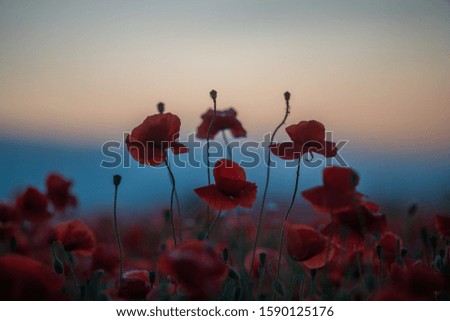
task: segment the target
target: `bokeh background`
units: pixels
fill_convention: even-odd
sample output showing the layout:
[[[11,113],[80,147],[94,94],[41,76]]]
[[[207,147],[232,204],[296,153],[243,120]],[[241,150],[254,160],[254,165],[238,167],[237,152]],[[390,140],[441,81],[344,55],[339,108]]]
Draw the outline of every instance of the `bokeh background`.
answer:
[[[251,140],[261,141],[264,134],[272,131],[284,114],[283,91],[292,92],[292,112],[287,123],[292,124],[301,120],[316,119],[325,124],[335,140],[350,140],[341,153],[346,162],[361,174],[360,191],[369,195],[386,210],[404,211],[416,202],[420,210],[432,213],[447,211],[450,198],[450,87],[450,2],[445,0],[316,1],[255,1],[7,1],[1,0],[0,8],[0,199],[13,199],[16,193],[31,183],[43,189],[46,175],[51,171],[57,171],[74,180],[74,190],[79,198],[81,215],[110,210],[113,194],[112,175],[119,173],[123,176],[119,206],[129,214],[151,212],[156,208],[167,206],[170,190],[168,175],[163,169],[138,167],[109,169],[101,168],[101,144],[112,140],[121,141],[123,133],[129,131],[148,115],[156,112],[156,102],[165,101],[167,110],[177,114],[182,120],[181,140],[185,139],[200,124],[200,116],[211,104],[208,92],[214,88],[219,92],[218,109],[234,106]],[[206,184],[205,168],[175,169],[181,201],[195,211],[196,196],[191,189]],[[281,167],[273,169],[269,207],[276,208],[289,199],[294,182],[294,170]],[[302,169],[300,190],[321,183],[321,169]],[[248,168],[248,180],[257,182],[262,192],[264,167]],[[278,136],[279,140],[287,139],[284,132]],[[299,200],[297,207],[308,206]]]

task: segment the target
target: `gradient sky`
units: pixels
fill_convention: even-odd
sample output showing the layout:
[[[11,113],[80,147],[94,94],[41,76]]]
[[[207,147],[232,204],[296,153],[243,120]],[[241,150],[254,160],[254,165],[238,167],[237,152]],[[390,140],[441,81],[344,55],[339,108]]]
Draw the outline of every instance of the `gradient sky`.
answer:
[[[238,110],[240,119],[253,138],[271,130],[283,114],[283,91],[291,91],[293,108],[289,123],[295,123],[302,119],[318,119],[335,132],[336,138],[348,139],[358,146],[410,152],[421,150],[448,154],[450,135],[450,2],[442,0],[324,1],[90,1],[2,1],[0,5],[0,135],[5,138],[46,141],[85,145],[121,137],[121,132],[129,130],[142,121],[146,115],[154,113],[157,101],[164,101],[168,109],[181,117],[183,135],[193,131],[200,121],[199,117],[211,103],[208,93],[213,88],[219,92],[219,108],[233,106]]]

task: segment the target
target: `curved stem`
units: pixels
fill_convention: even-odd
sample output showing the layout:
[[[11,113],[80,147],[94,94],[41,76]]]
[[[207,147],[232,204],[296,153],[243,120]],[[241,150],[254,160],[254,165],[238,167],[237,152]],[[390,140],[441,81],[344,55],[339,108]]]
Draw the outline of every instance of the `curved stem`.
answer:
[[[295,185],[290,205],[285,215],[282,228],[281,231],[279,247],[278,259],[277,268],[277,277],[279,277],[280,271],[281,262],[282,250],[284,240],[284,236],[285,232],[284,224],[287,220],[292,209],[295,201],[297,192],[298,190],[298,186],[300,173],[301,157],[298,160]]]
[[[224,142],[226,146],[227,154],[227,158],[231,160],[232,160],[232,151],[229,145],[229,144],[226,134],[225,130],[222,130],[222,135]]]
[[[208,239],[214,227],[221,215],[222,211],[219,211],[210,227],[206,235],[206,239]]]
[[[116,238],[119,251],[120,261],[120,265],[119,284],[119,288],[121,288],[123,276],[123,255],[118,226],[117,219],[117,201],[118,189],[118,185],[115,185],[114,202],[114,225]]]
[[[207,135],[207,142],[206,140],[207,148],[207,152],[206,150],[207,156],[207,171],[208,185],[212,184],[211,183],[210,164],[209,157],[210,137],[211,130],[215,121],[216,115],[216,98],[213,97],[214,108],[213,111],[213,116],[208,128]],[[206,227],[209,228],[210,210],[209,205],[207,205],[207,210]]]
[[[290,112],[289,100],[286,99],[286,109],[284,117],[280,124],[276,128],[271,136],[269,144],[267,148],[267,161],[266,178],[263,195],[262,201],[259,213],[258,221],[257,226],[255,240],[253,248],[252,259],[250,267],[252,267],[255,259],[257,244],[259,239],[260,231],[265,204],[269,183],[270,178],[271,158],[270,145],[272,145],[274,141],[277,132],[285,123]]]
[[[173,184],[174,190],[175,202],[176,202],[178,217],[179,222],[178,226],[179,230],[179,241],[182,242],[182,227],[183,229],[182,222],[182,216],[180,203],[176,187],[175,179],[173,173],[170,168],[170,164],[171,163],[167,162],[168,169],[171,182]]]
[[[171,197],[170,202],[170,211],[171,225],[174,243],[175,247],[177,246],[177,242],[176,237],[174,220],[173,209],[173,203],[175,191],[175,179],[173,174],[168,163],[167,159],[165,159],[165,164],[168,170],[172,185]]]
[[[77,292],[78,294],[79,286],[79,285],[73,269],[72,261],[71,260],[69,254],[65,249],[63,245],[63,244],[58,241],[54,241],[52,244],[52,246],[56,246],[59,247],[64,255],[64,258],[68,265],[70,274],[71,274],[72,279],[76,294]],[[53,247],[52,248],[52,254],[55,255],[57,255],[56,254],[53,249]]]

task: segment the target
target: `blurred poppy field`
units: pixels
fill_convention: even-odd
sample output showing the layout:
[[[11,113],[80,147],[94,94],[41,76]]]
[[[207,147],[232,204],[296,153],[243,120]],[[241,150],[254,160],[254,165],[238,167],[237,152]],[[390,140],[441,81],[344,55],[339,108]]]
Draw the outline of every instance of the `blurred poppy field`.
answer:
[[[258,185],[234,157],[241,150],[229,149],[229,141],[248,137],[245,125],[239,120],[237,109],[217,109],[218,92],[211,90],[210,96],[213,107],[201,115],[201,121],[195,131],[196,139],[205,142],[204,185],[192,185],[189,191],[180,191],[176,182],[190,167],[176,169],[176,157],[193,152],[178,139],[183,121],[176,115],[166,111],[163,103],[158,104],[154,114],[142,116],[143,121],[130,130],[123,143],[134,162],[149,170],[158,167],[167,172],[167,179],[147,183],[170,187],[162,210],[152,207],[148,209],[146,217],[128,218],[133,209],[120,207],[122,185],[132,183],[123,175],[111,175],[110,185],[97,187],[111,192],[111,205],[104,213],[90,216],[80,215],[76,210],[80,201],[73,191],[74,178],[56,172],[48,173],[43,190],[31,185],[20,191],[14,199],[3,199],[0,204],[0,300],[309,300],[450,300],[450,215],[438,213],[418,213],[417,204],[412,204],[404,215],[394,215],[359,188],[360,175],[350,166],[333,165],[319,168],[306,168],[313,159],[333,159],[339,156],[339,143],[327,140],[325,125],[317,120],[291,119],[290,92],[285,92],[281,99],[279,121],[273,124],[269,144],[265,150],[266,163],[259,175],[264,183]],[[269,207],[273,191],[282,188],[271,182],[274,160],[293,163],[287,184],[293,188],[283,188],[287,201],[275,209]],[[304,170],[316,171],[323,184],[305,189],[299,187]],[[219,159],[210,155],[212,142],[221,143],[226,154]],[[178,196],[182,193],[190,193],[200,205],[193,210]],[[310,209],[294,206],[301,198],[310,204]],[[276,136],[285,131],[290,141],[278,142]]]

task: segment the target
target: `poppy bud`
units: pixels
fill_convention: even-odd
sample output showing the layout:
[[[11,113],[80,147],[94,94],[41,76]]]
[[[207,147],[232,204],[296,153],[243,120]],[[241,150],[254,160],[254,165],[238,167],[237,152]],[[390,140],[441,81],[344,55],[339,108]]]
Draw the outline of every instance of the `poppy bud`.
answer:
[[[114,175],[113,178],[113,183],[115,186],[119,186],[121,182],[121,176],[119,175]]]
[[[401,251],[401,256],[403,259],[406,255],[408,251],[406,248],[402,248]]]
[[[279,295],[284,296],[284,291],[283,286],[279,279],[275,279],[273,283],[273,287],[274,289]]]
[[[266,261],[267,255],[265,252],[260,252],[262,253],[259,253],[260,266],[264,266]]]
[[[376,248],[376,252],[379,258],[381,258],[382,251],[382,247],[381,245],[377,245]]]
[[[154,271],[150,271],[148,275],[150,285],[151,285],[152,288],[156,280],[156,272]]]
[[[164,103],[163,102],[159,102],[157,105],[157,109],[160,114],[164,113],[165,107]]]
[[[63,274],[64,272],[64,267],[62,262],[58,258],[54,257],[52,263],[54,271],[58,274]]]
[[[443,259],[444,259],[445,253],[445,249],[440,249],[439,252],[440,257]]]
[[[222,257],[225,263],[227,263],[229,256],[229,252],[228,248],[224,248],[222,253]]]
[[[230,277],[230,278],[238,281],[240,278],[239,274],[233,269],[231,267],[229,270],[228,277]]]
[[[311,278],[314,280],[317,274],[317,269],[311,269],[310,274],[311,272]]]
[[[211,90],[210,93],[210,97],[214,100],[216,100],[217,96],[217,92],[215,90]]]
[[[284,94],[284,97],[287,102],[290,100],[291,95],[287,90]]]

